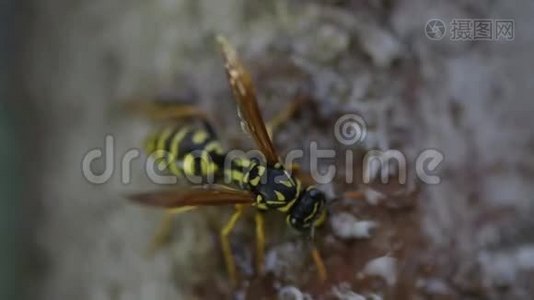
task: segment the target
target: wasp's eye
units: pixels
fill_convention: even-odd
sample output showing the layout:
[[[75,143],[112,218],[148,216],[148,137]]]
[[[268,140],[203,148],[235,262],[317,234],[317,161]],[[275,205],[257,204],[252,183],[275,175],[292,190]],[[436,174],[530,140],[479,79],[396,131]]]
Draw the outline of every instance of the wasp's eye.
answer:
[[[310,188],[309,190],[308,188],[308,195],[312,198],[316,198],[320,197],[321,193],[318,189],[314,188]]]
[[[306,191],[305,195],[303,195],[304,201],[307,202],[311,203],[316,202],[321,202],[321,203],[325,201],[325,197],[324,193],[320,191],[320,190],[314,187],[309,187]]]
[[[310,228],[312,224],[308,222],[307,222],[302,219],[295,217],[288,216],[288,217],[286,220],[287,223],[293,228],[299,231],[304,231]]]

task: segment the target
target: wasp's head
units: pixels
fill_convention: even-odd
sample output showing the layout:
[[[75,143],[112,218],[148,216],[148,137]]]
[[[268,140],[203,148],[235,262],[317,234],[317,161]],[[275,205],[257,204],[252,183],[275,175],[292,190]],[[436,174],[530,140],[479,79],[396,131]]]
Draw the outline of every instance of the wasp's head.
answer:
[[[324,193],[315,187],[311,186],[302,192],[299,198],[292,207],[287,217],[288,224],[295,229],[302,232],[309,232],[315,227],[321,225],[324,221],[326,217],[326,206],[325,208],[326,197]]]

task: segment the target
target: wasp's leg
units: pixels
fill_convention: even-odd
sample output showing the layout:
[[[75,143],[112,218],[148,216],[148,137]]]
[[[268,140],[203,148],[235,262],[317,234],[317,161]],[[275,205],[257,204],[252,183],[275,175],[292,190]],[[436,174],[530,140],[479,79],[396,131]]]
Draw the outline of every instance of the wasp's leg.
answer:
[[[281,111],[269,121],[267,122],[266,127],[268,132],[272,139],[277,130],[286,122],[293,117],[300,107],[305,103],[306,99],[300,95],[296,97]]]
[[[326,269],[324,263],[318,250],[315,246],[312,246],[311,252],[314,263],[316,265],[319,277],[322,283],[326,280],[327,276]]]
[[[264,260],[265,238],[264,221],[263,212],[257,211],[255,216],[256,230],[256,262],[257,274],[263,274]]]
[[[220,238],[227,271],[232,282],[235,285],[237,282],[236,268],[230,245],[229,239],[229,235],[242,215],[244,209],[244,205],[236,205],[236,209],[226,224],[220,232]]]
[[[195,118],[208,121],[206,114],[195,106],[191,105],[171,103],[160,103],[156,101],[129,101],[126,105],[126,110],[134,114],[146,116],[154,120],[160,121],[179,120],[191,118]]]
[[[166,211],[164,216],[160,223],[160,224],[153,238],[150,243],[148,248],[146,252],[147,257],[153,256],[155,252],[165,244],[169,239],[172,229],[173,219],[176,215],[192,210],[196,208],[195,206],[186,206],[184,207],[177,208]]]

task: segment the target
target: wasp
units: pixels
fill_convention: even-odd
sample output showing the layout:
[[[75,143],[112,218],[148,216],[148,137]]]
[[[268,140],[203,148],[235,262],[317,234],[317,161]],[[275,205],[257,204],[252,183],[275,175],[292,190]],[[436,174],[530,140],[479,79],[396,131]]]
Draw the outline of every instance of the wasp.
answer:
[[[286,215],[287,224],[307,237],[311,238],[315,228],[322,225],[327,218],[326,195],[313,185],[306,185],[283,166],[269,134],[298,108],[299,101],[294,102],[270,123],[266,125],[260,112],[254,86],[250,75],[239,59],[236,51],[224,37],[218,35],[217,40],[225,62],[225,71],[236,102],[242,125],[253,139],[257,148],[264,157],[264,164],[258,160],[242,157],[232,159],[231,164],[225,165],[227,154],[223,149],[210,122],[204,121],[200,127],[174,125],[165,127],[149,137],[145,146],[148,153],[162,152],[158,158],[168,163],[168,170],[176,176],[194,176],[202,178],[227,178],[224,184],[202,184],[179,190],[165,190],[131,195],[129,199],[143,204],[166,209],[168,213],[154,239],[152,244],[155,248],[170,229],[170,223],[174,215],[202,206],[235,205],[235,210],[225,225],[220,231],[220,240],[227,272],[234,285],[237,279],[236,268],[229,241],[229,236],[247,206],[255,206],[256,246],[256,262],[258,273],[262,273],[265,241],[263,211],[275,210]],[[143,109],[156,118],[165,119],[178,119],[194,117],[205,121],[205,115],[192,106],[146,105]],[[311,254],[321,280],[326,279],[326,270],[317,248],[311,243]]]

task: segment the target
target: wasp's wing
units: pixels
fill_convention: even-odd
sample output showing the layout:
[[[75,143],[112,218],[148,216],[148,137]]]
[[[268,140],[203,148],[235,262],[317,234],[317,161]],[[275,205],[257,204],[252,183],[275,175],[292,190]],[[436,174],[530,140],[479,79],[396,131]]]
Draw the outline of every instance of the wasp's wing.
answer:
[[[214,186],[209,188],[197,187],[181,189],[166,190],[146,193],[135,194],[128,197],[132,201],[151,206],[165,208],[175,208],[187,206],[209,206],[235,204],[252,204],[254,200],[254,196],[250,193],[246,191],[238,190],[222,186]]]
[[[242,122],[242,126],[253,138],[258,148],[265,156],[267,163],[273,165],[278,162],[278,156],[266,129],[263,119],[258,107],[254,86],[250,75],[239,60],[235,50],[224,37],[218,36],[217,40],[220,46],[225,59],[225,67],[231,88],[238,105],[238,112]]]

